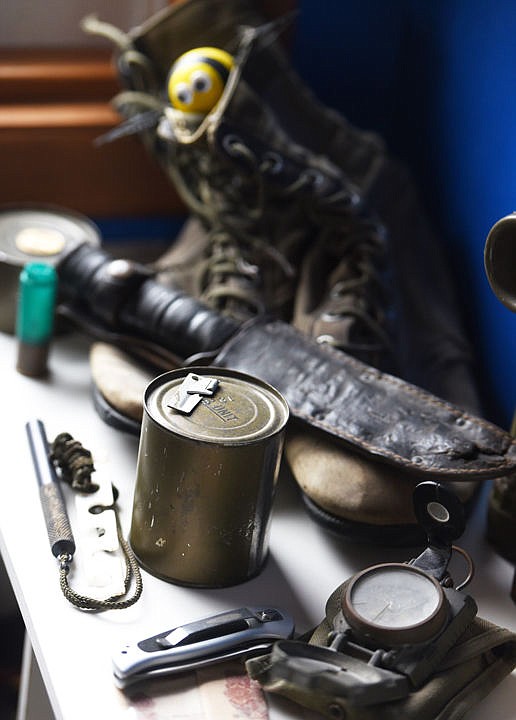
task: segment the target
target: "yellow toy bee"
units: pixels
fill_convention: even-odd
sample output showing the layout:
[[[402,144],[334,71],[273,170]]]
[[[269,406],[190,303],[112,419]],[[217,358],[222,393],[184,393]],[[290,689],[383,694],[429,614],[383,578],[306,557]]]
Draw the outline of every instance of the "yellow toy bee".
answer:
[[[169,74],[167,86],[169,100],[173,107],[185,113],[206,114],[212,110],[221,96],[233,65],[233,58],[227,51],[212,47],[199,47],[191,50],[180,56],[172,66]]]

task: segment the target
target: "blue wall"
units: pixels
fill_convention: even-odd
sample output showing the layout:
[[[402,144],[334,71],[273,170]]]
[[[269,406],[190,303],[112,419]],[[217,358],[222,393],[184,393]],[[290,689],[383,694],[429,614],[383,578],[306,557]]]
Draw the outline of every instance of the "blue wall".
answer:
[[[495,221],[516,209],[516,0],[300,0],[294,50],[294,65],[323,102],[343,112],[356,126],[381,132],[392,152],[405,160],[413,170],[434,225],[448,247],[462,302],[467,329],[478,351],[478,363],[487,416],[508,427],[516,401],[516,374],[512,368],[516,353],[516,316],[502,306],[490,289],[484,272],[483,255],[486,236]]]

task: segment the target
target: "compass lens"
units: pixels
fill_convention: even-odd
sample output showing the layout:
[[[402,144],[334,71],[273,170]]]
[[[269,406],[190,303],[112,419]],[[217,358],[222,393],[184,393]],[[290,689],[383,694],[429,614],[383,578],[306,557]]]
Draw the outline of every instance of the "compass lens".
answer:
[[[410,627],[424,622],[438,610],[441,599],[439,589],[430,579],[419,573],[413,571],[408,567],[384,567],[363,575],[354,583],[350,596],[350,601],[354,611],[366,622],[379,626],[393,629]]]

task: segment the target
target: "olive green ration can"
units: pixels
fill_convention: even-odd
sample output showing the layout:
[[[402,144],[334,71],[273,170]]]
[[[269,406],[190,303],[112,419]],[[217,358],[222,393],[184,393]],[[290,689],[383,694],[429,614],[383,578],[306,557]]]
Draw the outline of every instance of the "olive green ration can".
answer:
[[[284,432],[289,413],[287,403],[277,390],[256,378],[226,369],[204,367],[175,370],[161,375],[149,384],[145,392],[130,540],[133,549],[142,567],[158,577],[179,584],[202,587],[222,587],[238,584],[258,574],[266,558],[272,506],[284,441]]]

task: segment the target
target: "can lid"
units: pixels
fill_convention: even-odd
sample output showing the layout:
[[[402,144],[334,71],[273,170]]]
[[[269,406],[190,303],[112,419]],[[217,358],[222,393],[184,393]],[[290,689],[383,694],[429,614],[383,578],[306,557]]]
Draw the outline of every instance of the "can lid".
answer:
[[[288,406],[282,395],[274,388],[261,380],[240,372],[218,368],[203,367],[175,370],[164,374],[154,379],[147,387],[144,399],[146,411],[151,419],[167,430],[187,438],[224,445],[239,445],[263,440],[281,431],[287,422],[289,414]],[[215,379],[218,383],[213,395],[203,396],[189,413],[185,414],[175,409],[180,388],[186,376],[193,372],[202,377]]]
[[[42,259],[45,263],[54,265],[60,260],[62,254],[85,242],[96,246],[100,244],[100,234],[94,223],[81,214],[51,206],[8,206],[0,212],[0,262],[15,266],[22,266],[32,260]]]

